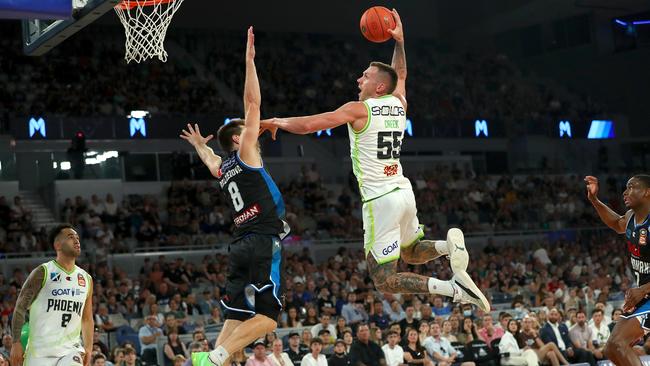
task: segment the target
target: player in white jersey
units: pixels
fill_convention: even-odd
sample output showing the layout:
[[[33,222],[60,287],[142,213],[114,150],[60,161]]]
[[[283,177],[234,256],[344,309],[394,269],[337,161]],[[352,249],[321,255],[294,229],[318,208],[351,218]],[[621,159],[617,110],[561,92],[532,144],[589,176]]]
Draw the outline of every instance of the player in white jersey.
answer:
[[[78,235],[71,225],[59,225],[51,231],[49,238],[57,254],[56,259],[40,265],[31,272],[20,291],[14,311],[12,322],[13,343],[10,356],[11,365],[38,366],[90,366],[94,329],[94,322],[92,312],[92,277],[74,263],[82,251]],[[29,319],[29,337],[25,351],[20,342],[20,334],[27,315]]]
[[[398,13],[393,9],[396,27],[391,33],[396,42],[391,65],[373,61],[357,81],[360,90],[359,101],[346,103],[335,111],[309,116],[289,118],[279,118],[263,121],[261,131],[270,130],[274,139],[278,128],[297,134],[306,134],[347,124],[349,132],[353,170],[358,180],[363,203],[364,245],[371,275],[378,290],[391,293],[434,293],[452,297],[455,302],[471,302],[487,312],[491,306],[466,271],[469,259],[465,246],[463,233],[458,229],[450,229],[445,240],[422,240],[423,234],[418,221],[414,195],[410,181],[403,175],[400,159],[401,144],[406,126],[406,113],[407,107],[405,82],[407,73],[402,24]],[[409,264],[420,264],[425,263],[442,255],[449,255],[454,276],[449,282],[412,273],[397,273],[397,261],[400,257]]]

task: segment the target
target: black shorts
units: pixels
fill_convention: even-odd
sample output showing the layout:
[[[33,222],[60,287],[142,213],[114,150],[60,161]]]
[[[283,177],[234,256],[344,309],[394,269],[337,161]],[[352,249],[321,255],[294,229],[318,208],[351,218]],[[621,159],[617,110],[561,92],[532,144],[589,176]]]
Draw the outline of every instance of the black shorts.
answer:
[[[249,234],[229,245],[229,272],[227,277],[226,292],[222,302],[227,311],[225,318],[244,321],[257,314],[264,315],[276,321],[282,308],[281,293],[283,259],[282,246],[278,236],[257,234]]]

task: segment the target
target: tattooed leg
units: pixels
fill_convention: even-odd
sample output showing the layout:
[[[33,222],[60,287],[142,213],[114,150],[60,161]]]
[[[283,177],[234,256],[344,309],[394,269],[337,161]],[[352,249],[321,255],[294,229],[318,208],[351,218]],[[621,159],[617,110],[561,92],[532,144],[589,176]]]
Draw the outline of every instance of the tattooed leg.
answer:
[[[443,255],[447,255],[449,253],[442,253],[436,249],[436,242],[444,243],[445,248],[448,242],[440,240],[436,241],[432,240],[421,240],[408,247],[401,248],[401,257],[407,264],[424,264]],[[440,249],[441,244],[438,244]]]
[[[414,273],[404,272],[397,273],[397,260],[382,264],[378,264],[372,254],[369,254],[367,258],[370,275],[374,282],[376,288],[380,291],[390,293],[429,293],[428,284],[429,278],[425,276],[419,275]]]

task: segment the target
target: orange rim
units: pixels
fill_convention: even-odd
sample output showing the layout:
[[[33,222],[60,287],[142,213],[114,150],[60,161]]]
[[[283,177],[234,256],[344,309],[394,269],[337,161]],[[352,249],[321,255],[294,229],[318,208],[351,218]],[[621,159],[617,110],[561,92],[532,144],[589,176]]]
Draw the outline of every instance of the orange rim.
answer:
[[[126,10],[131,9],[135,7],[142,7],[168,3],[175,1],[176,0],[124,0],[115,7]]]

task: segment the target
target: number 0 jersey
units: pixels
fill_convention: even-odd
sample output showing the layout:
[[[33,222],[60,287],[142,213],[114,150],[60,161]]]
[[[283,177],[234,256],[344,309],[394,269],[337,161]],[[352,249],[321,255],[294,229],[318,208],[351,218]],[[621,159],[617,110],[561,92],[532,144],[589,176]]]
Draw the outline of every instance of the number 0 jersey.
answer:
[[[354,131],[351,124],[348,124],[351,156],[353,171],[358,180],[362,201],[368,201],[399,188],[404,189],[412,189],[411,183],[403,174],[400,159],[401,146],[406,126],[405,110],[400,99],[392,95],[388,95],[377,98],[371,98],[364,101],[368,114],[368,119],[364,128],[358,132]]]
[[[285,206],[279,189],[264,167],[257,168],[246,165],[240,158],[238,152],[234,150],[223,161],[221,166],[217,173],[219,185],[229,206],[233,211],[232,219],[236,227],[232,235],[237,239],[251,233],[273,235],[278,235],[282,240],[289,232],[289,225],[284,221],[285,215]]]
[[[31,305],[29,311],[29,336],[25,354],[26,358],[59,357],[68,353],[72,350],[84,351],[80,339],[84,306],[92,283],[90,274],[76,266],[72,272],[67,272],[54,260],[53,260],[40,265],[45,275],[42,287],[38,295]]]
[[[631,215],[626,226],[626,232],[625,232],[627,247],[630,257],[631,265],[636,277],[637,285],[640,286],[650,282],[650,249],[648,241],[648,232],[650,228],[650,214],[640,225],[636,225],[634,215]]]

